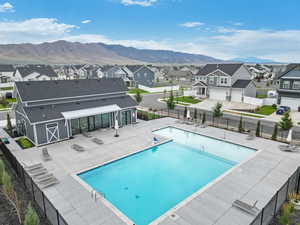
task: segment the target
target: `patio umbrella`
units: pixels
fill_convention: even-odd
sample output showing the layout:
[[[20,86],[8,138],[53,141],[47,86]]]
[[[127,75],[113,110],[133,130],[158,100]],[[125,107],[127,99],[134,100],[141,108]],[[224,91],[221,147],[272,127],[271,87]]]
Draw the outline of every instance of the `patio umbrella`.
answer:
[[[292,131],[293,133],[292,129],[290,129],[287,137],[287,142],[291,144],[292,140]]]
[[[187,119],[190,119],[191,115],[190,117],[190,110],[187,110],[187,116],[186,114]]]
[[[115,125],[114,128],[116,131],[115,137],[118,137],[119,136],[118,132],[119,126],[117,118],[115,121]]]

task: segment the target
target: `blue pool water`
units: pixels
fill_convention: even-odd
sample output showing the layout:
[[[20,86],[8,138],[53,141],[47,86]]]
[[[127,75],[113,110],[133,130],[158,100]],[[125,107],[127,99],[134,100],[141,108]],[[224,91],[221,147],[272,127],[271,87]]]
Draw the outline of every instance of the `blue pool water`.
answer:
[[[170,127],[153,132],[154,134],[174,139],[171,141],[130,156],[80,174],[78,176],[95,190],[104,194],[105,198],[110,202],[137,225],[147,225],[153,221],[180,202],[212,181],[244,159],[250,156],[254,151],[251,149],[188,132],[178,129]]]

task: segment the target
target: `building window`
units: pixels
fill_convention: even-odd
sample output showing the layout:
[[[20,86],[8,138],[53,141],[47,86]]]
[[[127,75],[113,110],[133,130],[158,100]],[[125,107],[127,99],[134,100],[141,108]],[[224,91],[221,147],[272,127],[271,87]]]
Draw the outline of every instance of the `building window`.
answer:
[[[300,81],[294,81],[293,85],[293,89],[300,89]]]
[[[209,79],[209,83],[212,84],[214,84],[214,77],[210,77]]]
[[[283,88],[285,89],[289,89],[290,87],[290,81],[283,81]]]
[[[221,77],[220,80],[220,84],[225,84],[226,86],[227,82],[227,77]]]

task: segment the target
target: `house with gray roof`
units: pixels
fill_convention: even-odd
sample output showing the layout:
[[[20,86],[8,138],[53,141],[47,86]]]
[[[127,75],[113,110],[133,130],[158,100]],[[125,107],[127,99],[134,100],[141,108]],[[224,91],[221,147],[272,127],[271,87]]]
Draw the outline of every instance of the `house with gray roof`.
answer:
[[[290,108],[293,110],[299,110],[300,108],[300,64],[289,64],[286,68],[286,70],[279,75],[277,79],[277,87],[278,97],[277,102],[279,105],[292,107]]]
[[[0,81],[1,85],[4,84],[10,83],[14,81],[15,69],[13,65],[1,64],[0,65]]]
[[[251,74],[248,70],[246,66],[242,64],[208,64],[201,69],[199,71],[194,77],[195,82],[192,88],[197,89],[197,93],[199,93],[200,97],[207,97],[211,99],[232,101],[239,102],[243,102],[245,96],[252,97],[256,97],[256,87],[254,83],[251,78]]]
[[[137,103],[127,94],[127,88],[122,79],[118,78],[103,78],[99,79],[61,80],[15,82],[14,96],[18,99],[16,105],[14,105],[14,109],[16,120],[16,125],[18,133],[25,136],[29,139],[37,146],[48,144],[63,140],[68,139],[79,133],[91,131],[104,128],[113,128],[117,119],[119,126],[125,126],[136,122],[137,115],[136,110]]]
[[[22,81],[41,80],[55,80],[59,78],[58,75],[50,65],[26,65],[24,66],[20,66],[16,68],[16,71],[14,76],[14,80],[17,81]]]
[[[134,82],[138,85],[140,85],[148,87],[153,87],[155,84],[155,72],[148,67],[149,66],[141,65],[127,65],[126,67],[130,72],[130,77],[133,77]]]

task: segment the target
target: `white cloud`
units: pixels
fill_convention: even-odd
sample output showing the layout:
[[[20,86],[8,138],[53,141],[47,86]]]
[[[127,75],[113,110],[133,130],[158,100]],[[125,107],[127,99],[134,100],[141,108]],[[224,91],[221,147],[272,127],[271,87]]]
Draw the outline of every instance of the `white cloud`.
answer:
[[[30,42],[35,43],[49,40],[50,39],[63,37],[64,36],[77,27],[78,26],[60,23],[54,18],[35,18],[22,21],[0,21],[0,43],[19,43]]]
[[[204,23],[200,22],[185,22],[187,23],[179,24],[179,26],[190,28],[196,27],[204,25]]]
[[[122,4],[127,6],[132,5],[136,5],[144,7],[148,7],[151,6],[159,0],[121,0],[121,2]]]
[[[0,4],[0,12],[14,12],[14,8],[13,5],[8,2],[7,2],[3,4]]]
[[[92,20],[84,20],[80,22],[83,24],[87,24],[92,22]]]

